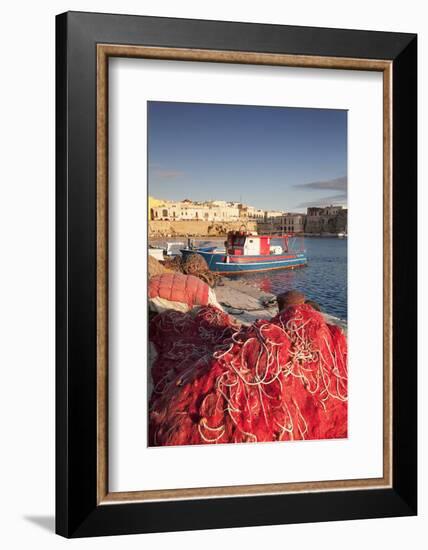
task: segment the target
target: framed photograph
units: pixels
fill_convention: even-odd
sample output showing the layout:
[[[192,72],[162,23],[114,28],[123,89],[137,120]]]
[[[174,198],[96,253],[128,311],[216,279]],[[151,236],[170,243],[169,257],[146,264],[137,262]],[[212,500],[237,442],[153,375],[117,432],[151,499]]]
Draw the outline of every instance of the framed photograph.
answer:
[[[75,537],[402,516],[417,514],[416,245],[416,99],[417,37],[410,34],[70,12],[56,16],[57,219],[56,528],[60,536]]]

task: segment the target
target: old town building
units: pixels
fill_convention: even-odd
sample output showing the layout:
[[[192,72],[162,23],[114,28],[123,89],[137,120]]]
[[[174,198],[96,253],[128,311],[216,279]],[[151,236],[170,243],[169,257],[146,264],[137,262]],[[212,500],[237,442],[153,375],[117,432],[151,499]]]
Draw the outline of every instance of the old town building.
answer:
[[[166,221],[198,220],[214,222],[227,221],[236,221],[240,219],[240,211],[237,203],[232,203],[224,201],[197,202],[185,200],[180,202],[166,201],[161,205],[151,208],[150,213],[150,218],[152,221],[161,220]]]
[[[333,205],[325,207],[311,207],[307,209],[305,228],[305,232],[312,234],[330,233],[334,234],[341,233],[347,233],[347,209],[340,206],[331,206]]]
[[[151,221],[194,221],[198,220],[217,223],[242,221],[242,223],[253,221],[257,222],[260,231],[268,231],[293,233],[322,234],[328,233],[332,234],[347,233],[347,209],[341,206],[309,207],[306,214],[300,213],[285,212],[278,210],[265,210],[241,203],[218,200],[198,202],[187,199],[180,201],[163,201],[149,197],[149,216]]]

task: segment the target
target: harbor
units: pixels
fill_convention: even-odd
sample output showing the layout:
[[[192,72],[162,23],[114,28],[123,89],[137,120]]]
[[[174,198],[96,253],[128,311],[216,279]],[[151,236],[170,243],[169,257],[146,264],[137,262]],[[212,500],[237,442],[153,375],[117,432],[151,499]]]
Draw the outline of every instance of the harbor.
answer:
[[[214,288],[221,296],[225,289],[233,289],[236,293],[239,288],[245,288],[248,296],[255,298],[254,292],[258,292],[257,299],[262,302],[268,299],[273,300],[276,295],[289,290],[297,289],[319,304],[323,312],[346,323],[347,319],[347,238],[323,238],[310,236],[304,238],[304,244],[307,252],[308,262],[305,268],[297,269],[273,270],[260,273],[248,273],[231,277],[223,275],[221,283]],[[180,250],[186,242],[186,238],[178,239],[150,238],[149,244],[156,247],[160,250],[168,250],[170,258],[180,254]],[[201,247],[221,247],[224,243],[224,238],[209,238],[207,239],[195,239],[194,244]],[[250,299],[246,308],[242,305],[243,296],[236,295],[233,302],[235,309],[246,309],[254,307]],[[268,319],[275,310],[271,308],[263,309],[258,316]],[[254,314],[249,316],[254,319]],[[170,247],[167,243],[173,243]]]
[[[347,113],[343,111],[241,105],[191,104],[152,101],[148,107],[149,118],[147,229],[148,238],[149,446],[227,444],[348,438],[347,254],[348,211],[347,204]]]
[[[187,255],[171,257],[162,262],[148,255],[149,277],[148,281],[149,311],[149,446],[167,446],[347,438],[347,322],[324,312],[319,304],[301,291],[289,290],[275,295],[237,277],[227,277],[209,271],[203,257],[195,252]]]

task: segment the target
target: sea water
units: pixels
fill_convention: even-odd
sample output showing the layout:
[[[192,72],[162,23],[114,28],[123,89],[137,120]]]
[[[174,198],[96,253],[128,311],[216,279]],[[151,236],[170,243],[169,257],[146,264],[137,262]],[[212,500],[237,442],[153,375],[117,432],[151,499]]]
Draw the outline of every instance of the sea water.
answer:
[[[296,269],[273,270],[265,272],[231,276],[235,280],[244,280],[264,291],[277,295],[288,290],[297,289],[304,293],[306,297],[318,303],[324,312],[347,321],[347,239],[331,237],[305,237],[304,242],[308,260],[308,266]],[[195,246],[223,246],[224,239],[202,240],[195,240]],[[165,244],[166,240],[149,240],[153,244]]]
[[[288,290],[296,289],[304,293],[306,297],[318,303],[323,311],[341,319],[347,320],[347,238],[306,237],[304,241],[308,260],[308,266],[292,270],[289,269],[250,274],[242,277],[262,290],[275,294],[279,294]]]

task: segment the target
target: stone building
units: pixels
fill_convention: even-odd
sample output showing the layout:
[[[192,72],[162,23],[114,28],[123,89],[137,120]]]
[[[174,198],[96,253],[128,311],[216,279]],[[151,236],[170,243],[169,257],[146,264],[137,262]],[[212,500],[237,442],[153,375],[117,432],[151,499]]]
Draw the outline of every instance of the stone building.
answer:
[[[285,212],[281,211],[267,210],[269,211],[265,211],[265,217],[264,215],[265,221],[266,222],[272,222],[277,221],[277,220],[282,218]]]
[[[238,206],[241,219],[246,220],[259,221],[263,221],[265,216],[265,211],[261,209],[256,209],[255,207],[243,204],[239,204]]]
[[[281,216],[272,216],[260,227],[261,231],[273,231],[276,233],[303,233],[305,228],[305,214],[295,213],[281,213]]]
[[[316,234],[329,233],[334,234],[347,232],[347,209],[340,206],[331,206],[333,205],[324,208],[320,207],[311,207],[307,209],[305,228],[305,232]]]
[[[319,207],[311,207],[307,209],[307,213],[306,217],[305,230],[306,233],[321,233],[323,224],[322,220],[322,216],[323,208]]]
[[[283,215],[282,224],[285,232],[298,233],[303,233],[305,226],[305,220],[306,216],[304,214],[294,213],[288,213]]]
[[[198,220],[214,222],[231,221],[236,221],[240,219],[240,211],[237,203],[230,203],[223,201],[201,202],[196,202],[185,200],[180,202],[166,201],[162,205],[151,208],[150,213],[150,219],[153,221],[183,221]]]

